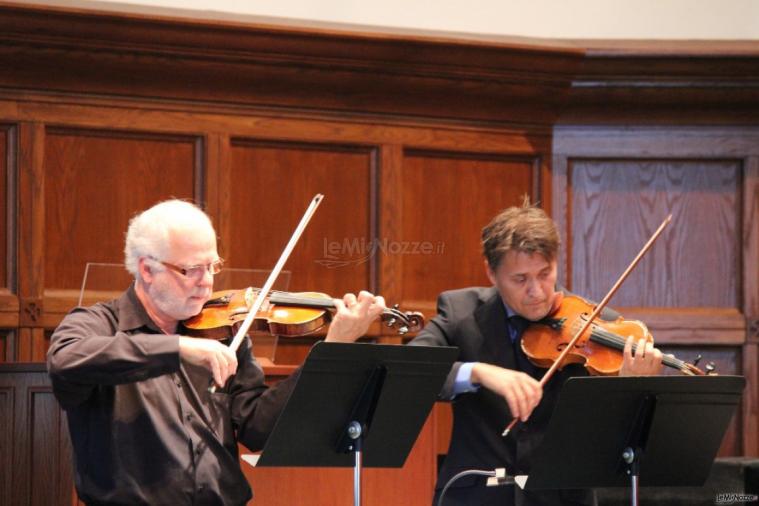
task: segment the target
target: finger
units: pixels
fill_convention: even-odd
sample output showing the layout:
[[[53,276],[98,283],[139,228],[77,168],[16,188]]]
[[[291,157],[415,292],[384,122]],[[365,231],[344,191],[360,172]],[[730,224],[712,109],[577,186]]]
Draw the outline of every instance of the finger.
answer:
[[[633,341],[634,341],[632,336],[628,336],[624,346],[623,355],[623,360],[626,365],[631,365],[633,360],[632,349]]]
[[[373,301],[373,296],[365,297],[367,296],[362,297],[360,296],[357,303],[351,308],[353,313],[363,318],[368,314],[369,308]],[[361,294],[367,293],[369,292],[361,292]]]
[[[374,301],[375,298],[374,295],[367,291],[363,290],[362,289],[359,293],[358,297],[358,301],[361,302],[368,299],[370,303]]]
[[[647,343],[644,337],[638,340],[638,341],[635,353],[635,357],[641,359],[645,359],[646,353],[646,347]]]
[[[504,396],[507,402],[510,411],[513,417],[521,419],[521,414],[519,410],[519,405],[515,393],[510,389],[505,389]]]
[[[214,381],[218,387],[223,387],[224,385],[221,375],[221,368],[218,359],[215,354],[211,354],[209,358],[209,363]]]
[[[523,422],[527,420],[532,410],[532,404],[533,402],[532,397],[526,384],[522,382],[518,382],[518,398],[520,410],[520,418]]]
[[[657,348],[653,348],[652,351],[653,360],[652,367],[652,372],[658,372],[661,368],[662,363],[663,359],[663,355],[661,351]]]
[[[334,304],[336,309],[336,316],[348,313],[347,308],[345,303],[344,300],[338,299],[333,299]]]
[[[222,346],[221,351],[222,349],[222,354],[225,358],[228,370],[230,376],[236,373],[238,365],[237,356],[230,348],[226,346]]]
[[[344,295],[343,300],[345,306],[349,308],[354,305],[357,301],[356,296],[352,293],[348,293]]]

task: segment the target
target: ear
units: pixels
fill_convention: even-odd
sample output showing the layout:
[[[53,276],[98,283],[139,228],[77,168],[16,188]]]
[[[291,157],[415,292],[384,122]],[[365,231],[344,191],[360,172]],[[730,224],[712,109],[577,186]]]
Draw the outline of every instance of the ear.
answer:
[[[496,285],[496,279],[495,274],[486,258],[484,261],[483,260],[486,273],[492,285]]]
[[[151,283],[154,276],[154,272],[152,268],[148,263],[146,258],[139,258],[138,265],[138,274],[141,281],[147,284]]]

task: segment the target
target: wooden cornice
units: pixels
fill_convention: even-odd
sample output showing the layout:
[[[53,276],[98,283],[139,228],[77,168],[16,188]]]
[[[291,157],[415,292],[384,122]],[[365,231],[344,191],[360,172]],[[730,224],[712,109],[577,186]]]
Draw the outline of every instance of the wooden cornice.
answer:
[[[574,41],[587,49],[586,56],[573,82],[568,104],[559,121],[563,123],[612,123],[759,124],[759,41]]]
[[[0,90],[95,98],[124,98],[207,107],[217,111],[227,107],[265,111],[277,115],[321,115],[356,118],[467,123],[519,127],[543,133],[555,123],[715,123],[756,124],[759,117],[759,41],[605,41],[530,39],[387,30],[296,24],[269,24],[260,20],[202,19],[140,13],[117,13],[75,8],[44,7],[0,2]]]
[[[180,19],[0,4],[0,88],[83,95],[122,97],[261,107],[281,111],[329,113],[506,124],[545,127],[553,123],[584,55],[582,51],[566,43],[532,45],[521,42],[353,32]]]

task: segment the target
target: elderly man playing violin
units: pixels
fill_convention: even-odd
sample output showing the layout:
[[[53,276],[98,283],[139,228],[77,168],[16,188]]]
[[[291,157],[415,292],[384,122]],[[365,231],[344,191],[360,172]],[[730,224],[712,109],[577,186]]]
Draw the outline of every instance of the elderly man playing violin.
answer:
[[[223,264],[217,252],[215,231],[208,216],[195,205],[172,199],[158,204],[132,218],[126,235],[125,264],[135,281],[119,299],[85,308],[74,308],[54,332],[48,354],[48,367],[56,396],[67,414],[76,468],[75,482],[79,498],[89,505],[245,505],[253,494],[238,464],[237,441],[254,451],[262,447],[294,385],[298,373],[270,388],[264,384],[264,374],[252,355],[248,337],[235,353],[219,341],[181,336],[180,322],[200,312],[212,291],[215,276]],[[351,342],[364,334],[372,321],[386,308],[382,297],[363,292],[334,301],[337,309],[325,340]],[[212,393],[209,387],[212,380],[218,388]]]
[[[488,288],[473,287],[445,292],[438,297],[438,313],[410,344],[459,347],[459,358],[450,372],[440,396],[453,402],[453,430],[447,455],[438,477],[434,505],[438,504],[441,491],[453,476],[464,470],[505,468],[509,476],[528,473],[531,454],[541,439],[557,399],[561,386],[569,376],[588,374],[576,363],[565,366],[542,389],[539,382],[545,370],[537,367],[528,360],[520,344],[522,334],[528,325],[545,317],[559,306],[563,291],[556,288],[559,236],[554,222],[540,209],[525,202],[524,206],[508,208],[499,214],[483,229],[482,240],[486,273],[493,286]],[[527,493],[512,485],[486,487],[484,477],[470,475],[453,482],[444,497],[444,506],[463,505],[550,505],[593,504],[595,500],[590,491],[551,491],[547,493]],[[649,342],[641,341],[632,354],[632,339],[626,339],[620,375],[653,375],[661,371],[662,353]],[[514,416],[522,421],[506,438],[502,436],[503,429]],[[605,319],[616,319],[614,311],[607,310],[600,316]]]

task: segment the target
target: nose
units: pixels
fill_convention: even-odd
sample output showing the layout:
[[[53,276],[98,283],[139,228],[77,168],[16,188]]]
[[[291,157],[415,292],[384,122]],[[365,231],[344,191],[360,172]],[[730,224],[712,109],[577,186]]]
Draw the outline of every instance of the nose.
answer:
[[[537,279],[529,279],[527,283],[527,292],[529,296],[535,298],[541,296],[543,291],[541,286]]]
[[[198,283],[201,286],[206,286],[213,287],[214,276],[211,271],[210,267],[203,270],[203,274]]]

